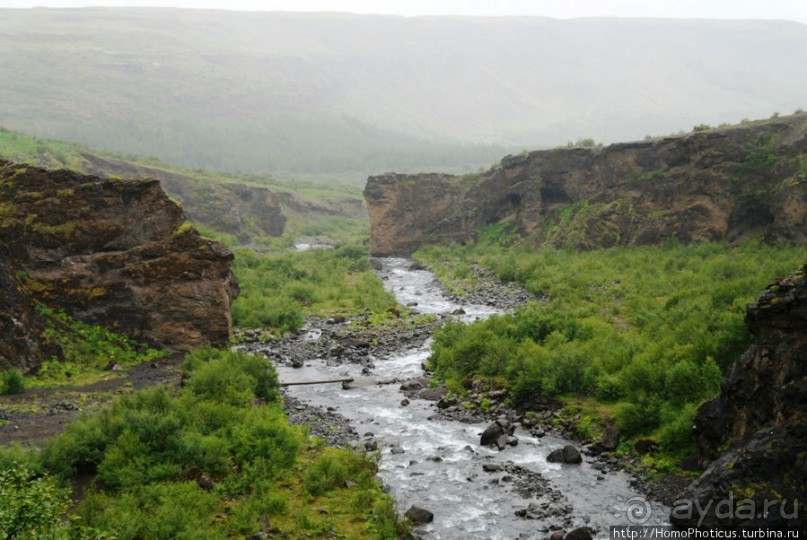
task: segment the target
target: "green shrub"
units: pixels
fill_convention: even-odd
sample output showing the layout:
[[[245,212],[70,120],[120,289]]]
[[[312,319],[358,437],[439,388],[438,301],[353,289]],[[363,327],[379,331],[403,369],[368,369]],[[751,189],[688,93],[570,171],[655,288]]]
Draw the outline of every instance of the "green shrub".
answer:
[[[250,394],[249,398],[257,397],[272,401],[279,399],[279,384],[274,366],[266,359],[239,351],[219,350],[208,347],[193,350],[186,358],[183,367],[186,371],[194,374],[189,383],[195,393],[209,399],[221,400],[217,392],[246,391]],[[224,380],[230,377],[232,384],[216,382],[217,376]],[[222,388],[227,385],[231,388]]]
[[[13,368],[4,371],[0,371],[0,394],[19,394],[25,392],[25,382],[22,373],[17,369]]]
[[[51,476],[32,473],[24,465],[15,464],[0,471],[0,536],[7,539],[22,538],[68,538],[62,526],[62,514],[66,512],[70,504],[67,490],[58,487],[55,480]]]
[[[338,488],[345,487],[345,483],[349,478],[349,468],[341,457],[326,453],[318,458],[312,467],[307,470],[304,476],[305,487],[310,494],[315,495],[320,495],[328,491]]]

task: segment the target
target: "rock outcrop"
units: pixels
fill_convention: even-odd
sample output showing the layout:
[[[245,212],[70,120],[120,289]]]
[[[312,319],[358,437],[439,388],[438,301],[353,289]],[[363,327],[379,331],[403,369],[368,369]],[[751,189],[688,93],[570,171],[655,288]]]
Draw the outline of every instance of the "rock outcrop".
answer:
[[[111,180],[64,171],[50,171],[0,160],[0,241],[9,251],[8,263],[3,259],[4,293],[10,299],[16,293],[20,303],[40,302],[88,323],[104,325],[153,345],[181,351],[206,343],[221,345],[227,343],[231,334],[231,303],[237,294],[237,285],[231,270],[233,255],[225,246],[201,237],[186,219],[183,210],[167,197],[156,180],[136,181]],[[30,355],[14,357],[26,370],[35,367],[37,353],[33,342]]]
[[[26,275],[13,266],[11,256],[4,244],[0,243],[0,370],[14,367],[26,372],[38,366],[42,360],[58,353],[58,349],[42,337],[46,325],[44,318],[35,310],[30,293],[22,282]]]
[[[388,174],[369,178],[364,193],[371,221],[371,252],[376,255],[408,255],[425,243],[472,242],[482,226],[509,222],[520,235],[532,235],[536,242],[585,249],[617,245],[656,244],[675,237],[683,242],[699,240],[733,242],[749,238],[807,244],[807,113],[780,118],[650,141],[616,144],[603,148],[576,148],[539,151],[508,157],[488,172],[461,177],[433,174],[412,175]]]
[[[711,462],[701,477],[691,484],[680,497],[672,512],[672,523],[682,527],[692,526],[734,528],[749,526],[779,528],[807,529],[803,505],[807,498],[807,265],[796,273],[769,286],[747,310],[746,325],[756,338],[754,345],[733,365],[722,382],[721,395],[701,406],[694,421],[701,459]]]

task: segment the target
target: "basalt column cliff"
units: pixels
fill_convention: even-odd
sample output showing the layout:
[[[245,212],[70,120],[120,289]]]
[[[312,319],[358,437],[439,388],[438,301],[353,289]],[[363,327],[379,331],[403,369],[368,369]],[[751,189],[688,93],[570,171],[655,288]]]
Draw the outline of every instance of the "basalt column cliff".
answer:
[[[459,177],[433,174],[417,175],[388,174],[369,178],[364,192],[371,221],[371,251],[376,255],[408,255],[425,243],[469,242],[475,240],[481,226],[508,221],[521,235],[531,235],[536,242],[582,249],[620,245],[654,244],[673,237],[683,241],[736,241],[752,238],[801,244],[807,243],[807,113],[650,141],[612,145],[604,148],[576,148],[539,151],[503,159],[501,164],[484,173]]]
[[[231,303],[237,294],[237,285],[231,270],[233,255],[224,245],[200,237],[180,209],[153,180],[133,181],[106,180],[65,171],[49,171],[0,160],[0,284],[4,288],[0,304],[0,325],[11,330],[0,338],[0,366],[16,365],[28,371],[52,353],[39,338],[34,301],[89,323],[100,324],[160,347],[182,351],[206,343],[225,345],[231,334]]]

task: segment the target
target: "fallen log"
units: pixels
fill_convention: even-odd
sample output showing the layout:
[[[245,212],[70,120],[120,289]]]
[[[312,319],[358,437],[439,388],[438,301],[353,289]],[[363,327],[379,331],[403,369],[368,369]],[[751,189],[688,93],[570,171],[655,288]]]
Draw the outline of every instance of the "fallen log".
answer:
[[[352,378],[343,378],[339,379],[322,380],[314,381],[287,382],[281,382],[280,385],[282,387],[288,386],[307,385],[324,384],[333,383],[350,383],[355,380]]]

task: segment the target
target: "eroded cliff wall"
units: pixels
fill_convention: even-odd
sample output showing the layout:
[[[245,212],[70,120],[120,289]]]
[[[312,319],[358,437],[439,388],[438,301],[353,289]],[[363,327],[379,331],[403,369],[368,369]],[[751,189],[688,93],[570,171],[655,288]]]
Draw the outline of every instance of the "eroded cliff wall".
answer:
[[[807,529],[803,506],[807,496],[807,352],[807,265],[795,273],[770,285],[746,311],[746,325],[756,338],[754,345],[733,365],[722,382],[721,395],[701,406],[695,418],[695,427],[701,458],[710,463],[705,472],[682,493],[672,512],[672,522],[681,527],[696,526],[730,528],[753,527]]]
[[[369,178],[364,193],[371,221],[371,251],[376,255],[408,255],[425,243],[468,242],[475,240],[481,226],[510,221],[521,235],[533,235],[536,242],[585,249],[608,246],[659,243],[673,237],[685,242],[700,240],[732,242],[748,238],[804,244],[807,240],[807,113],[774,119],[656,140],[612,145],[604,148],[577,148],[540,151],[504,158],[501,164],[482,174],[465,176],[388,174]]]
[[[231,302],[237,295],[237,285],[231,270],[233,255],[224,245],[200,237],[179,207],[165,195],[157,181],[119,181],[86,176],[67,171],[50,171],[0,160],[0,241],[9,256],[1,258],[4,290],[10,296],[7,304],[40,302],[89,323],[104,325],[157,346],[183,351],[205,343],[225,345],[231,334]],[[21,356],[5,359],[5,363],[16,362],[26,369],[34,368],[37,361],[36,344],[32,341],[31,354],[24,364]],[[26,316],[35,317],[26,306]],[[20,320],[10,311],[9,317]]]

